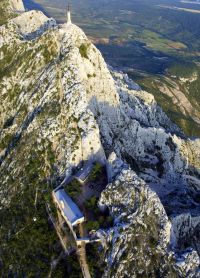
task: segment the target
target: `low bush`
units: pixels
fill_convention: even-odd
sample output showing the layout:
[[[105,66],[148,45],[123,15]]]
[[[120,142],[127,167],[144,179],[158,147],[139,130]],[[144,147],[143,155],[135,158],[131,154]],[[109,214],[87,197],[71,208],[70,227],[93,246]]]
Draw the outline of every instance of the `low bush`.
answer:
[[[89,177],[89,180],[94,182],[95,181],[97,180],[100,175],[102,175],[103,171],[103,167],[100,163],[96,162],[94,166]]]
[[[88,51],[88,46],[85,44],[81,44],[80,48],[79,46],[79,51],[82,57],[88,59],[89,59],[88,56],[87,49]]]
[[[66,187],[67,194],[71,197],[71,198],[76,199],[81,192],[81,187],[79,186],[81,186],[79,182],[75,179],[71,181]]]

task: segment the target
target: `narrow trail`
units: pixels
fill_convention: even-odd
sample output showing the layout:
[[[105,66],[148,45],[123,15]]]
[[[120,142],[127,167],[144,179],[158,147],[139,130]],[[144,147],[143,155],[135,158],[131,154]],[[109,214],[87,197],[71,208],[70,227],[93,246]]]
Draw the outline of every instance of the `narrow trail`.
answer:
[[[59,213],[58,216],[58,221],[56,221],[52,215],[50,208],[47,203],[46,205],[46,209],[50,219],[59,238],[61,244],[66,255],[70,255],[71,252],[75,249],[76,249],[77,256],[79,261],[82,272],[84,278],[91,278],[90,272],[89,271],[89,267],[87,263],[86,255],[86,251],[85,246],[86,246],[85,242],[81,242],[78,244],[74,242],[75,244],[74,249],[67,247],[69,239],[68,240],[67,236],[63,236],[63,233],[61,229],[63,222],[62,216]],[[80,237],[84,237],[84,229],[81,223],[79,226]],[[76,240],[75,237],[74,240]]]
[[[91,278],[91,276],[89,270],[89,269],[86,258],[86,252],[85,245],[87,245],[83,242],[82,241],[80,245],[78,245],[78,248],[77,253],[79,260],[80,264],[84,278]]]
[[[89,271],[89,267],[87,263],[86,254],[86,246],[85,242],[81,242],[78,246],[77,254],[79,258],[79,260],[82,270],[84,278],[91,278],[90,272]],[[80,224],[79,225],[79,229],[80,237],[84,237],[86,236],[85,233],[84,228],[82,223]]]

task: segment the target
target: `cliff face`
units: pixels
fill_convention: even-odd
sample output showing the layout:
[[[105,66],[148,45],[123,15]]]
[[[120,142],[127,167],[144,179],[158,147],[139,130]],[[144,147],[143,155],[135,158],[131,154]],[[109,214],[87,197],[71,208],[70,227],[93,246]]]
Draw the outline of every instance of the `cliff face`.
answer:
[[[80,161],[90,159],[104,161],[108,159],[111,182],[103,193],[100,203],[108,206],[115,220],[115,226],[108,231],[98,231],[104,244],[105,277],[149,277],[150,273],[154,277],[197,277],[199,264],[199,237],[200,221],[199,217],[200,171],[200,140],[183,139],[183,134],[167,117],[156,103],[153,96],[143,91],[123,74],[108,69],[100,53],[79,28],[72,24],[57,25],[55,21],[36,11],[30,11],[15,15],[0,27],[0,90],[1,94],[0,121],[1,130],[0,145],[0,237],[2,244],[0,255],[0,262],[4,273],[21,275],[36,274],[43,277],[50,272],[52,260],[58,256],[59,250],[54,232],[50,229],[45,211],[46,202],[50,199],[52,189],[70,175],[72,170]],[[21,9],[23,3],[18,1],[13,4],[16,10]],[[63,275],[62,268],[57,271]]]

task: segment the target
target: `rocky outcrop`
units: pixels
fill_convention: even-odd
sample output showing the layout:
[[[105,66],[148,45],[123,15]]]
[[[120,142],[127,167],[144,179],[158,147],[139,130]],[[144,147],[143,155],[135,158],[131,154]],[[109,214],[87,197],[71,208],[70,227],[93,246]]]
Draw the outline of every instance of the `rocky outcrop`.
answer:
[[[188,247],[193,247],[200,255],[200,244],[199,240],[200,226],[200,217],[198,216],[194,217],[189,214],[182,214],[175,217],[172,220],[174,232],[176,236],[178,242],[177,243],[180,250],[183,250]]]
[[[107,261],[107,269],[105,270],[104,277],[159,277],[199,277],[199,257],[196,250],[198,250],[198,231],[199,219],[196,218],[192,220],[190,215],[178,217],[171,222],[158,196],[151,190],[147,184],[142,180],[132,171],[113,153],[109,159],[110,170],[114,180],[103,193],[99,202],[100,208],[108,207],[115,220],[115,227],[105,231],[99,231],[99,236],[102,240],[105,252],[105,257]],[[194,248],[188,248],[188,246],[193,246]]]
[[[51,191],[70,176],[74,168],[83,160],[97,160],[107,164],[110,183],[102,195],[99,205],[108,207],[114,219],[114,227],[106,231],[98,231],[104,244],[105,277],[159,277],[197,277],[199,260],[199,195],[200,156],[199,139],[194,140],[186,139],[180,129],[171,121],[157,104],[153,96],[142,90],[123,73],[108,69],[101,54],[88,39],[81,29],[72,24],[56,25],[55,21],[36,11],[20,13],[0,28],[0,89],[1,93],[0,122],[0,239],[2,243],[0,262],[4,271],[12,276],[35,273],[39,276],[48,276],[52,259],[55,255],[53,236],[49,228],[45,212],[45,203],[50,201]],[[32,257],[44,259],[45,263],[41,268],[41,259],[37,259],[33,266]],[[38,245],[42,253],[38,257]],[[33,222],[33,218],[38,220],[38,224]],[[13,253],[7,256],[12,248]]]
[[[14,12],[24,12],[25,10],[22,0],[9,0],[9,3],[11,7]]]
[[[166,261],[165,265],[163,261],[170,256],[166,256],[167,251],[167,247],[170,242],[170,234],[171,226],[165,213],[164,209],[154,193],[137,177],[137,175],[129,170],[123,170],[113,184],[108,186],[107,190],[103,194],[100,201],[100,206],[105,205],[109,207],[111,214],[115,219],[115,227],[109,230],[100,232],[100,236],[102,240],[106,254],[106,258],[108,267],[105,271],[104,277],[139,277],[141,274],[144,278],[149,276],[147,275],[156,276],[156,271],[161,277],[166,270],[168,274],[172,272],[168,266]]]
[[[51,28],[56,26],[56,22],[54,19],[46,17],[42,12],[38,11],[30,11],[22,13],[20,16],[19,16],[13,19],[14,24],[17,25],[18,29],[18,31],[22,36],[27,38],[28,39],[32,39],[43,33],[47,30]]]

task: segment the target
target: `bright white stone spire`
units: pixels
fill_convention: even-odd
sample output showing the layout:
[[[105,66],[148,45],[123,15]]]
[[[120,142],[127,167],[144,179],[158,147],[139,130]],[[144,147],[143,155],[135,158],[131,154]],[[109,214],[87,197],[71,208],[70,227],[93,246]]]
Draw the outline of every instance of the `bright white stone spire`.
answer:
[[[67,15],[67,23],[70,24],[71,22],[71,17],[70,4],[68,4]]]

